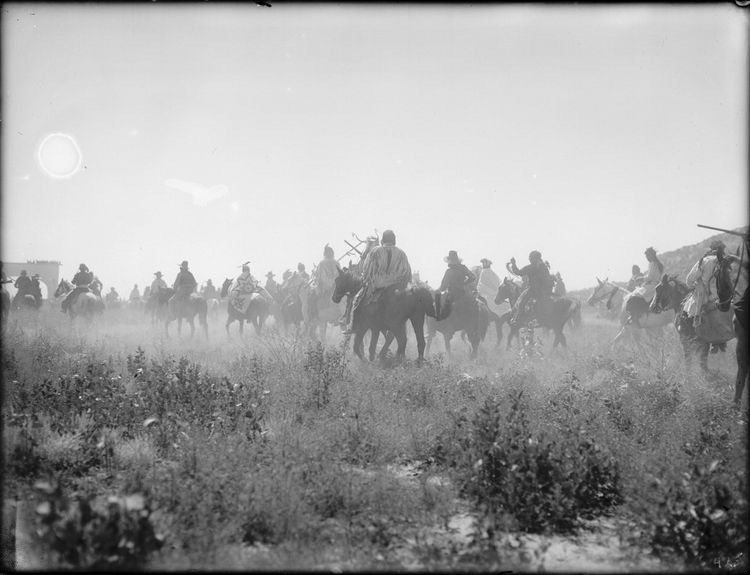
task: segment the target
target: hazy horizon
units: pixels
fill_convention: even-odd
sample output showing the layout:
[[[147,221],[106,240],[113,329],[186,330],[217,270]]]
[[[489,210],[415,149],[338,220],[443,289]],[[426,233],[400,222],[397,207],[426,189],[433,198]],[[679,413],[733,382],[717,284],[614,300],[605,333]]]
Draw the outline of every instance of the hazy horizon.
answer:
[[[501,277],[511,256],[521,264],[537,248],[573,290],[595,285],[595,276],[626,280],[632,264],[646,265],[644,249],[651,245],[661,254],[712,236],[697,223],[732,229],[748,224],[747,15],[733,4],[673,6],[311,5],[69,5],[3,4],[2,261],[61,260],[61,277],[71,278],[82,261],[125,298],[133,284],[148,285],[158,269],[170,283],[186,258],[199,283],[236,276],[245,260],[258,280],[271,270],[278,276],[302,261],[310,271],[328,242],[339,258],[353,236],[393,229],[414,270],[436,287],[445,268],[444,255],[455,249],[470,267],[486,256]]]

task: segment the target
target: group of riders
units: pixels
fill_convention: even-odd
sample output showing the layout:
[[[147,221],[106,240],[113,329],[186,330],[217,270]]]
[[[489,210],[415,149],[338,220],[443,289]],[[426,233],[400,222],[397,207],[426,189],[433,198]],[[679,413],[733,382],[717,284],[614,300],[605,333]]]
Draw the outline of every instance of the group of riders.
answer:
[[[386,289],[405,290],[410,285],[427,285],[412,270],[406,253],[396,245],[396,234],[391,230],[386,230],[381,237],[371,236],[366,239],[364,251],[357,250],[359,261],[347,270],[362,279],[362,288],[348,304],[340,320],[345,333],[354,333],[359,307],[376,305]],[[229,303],[240,313],[245,313],[255,293],[283,307],[298,297],[303,287],[309,288],[309,293],[326,301],[330,300],[340,268],[331,246],[325,245],[322,259],[314,268],[311,276],[300,262],[295,273],[285,270],[281,283],[276,282],[274,272],[268,271],[264,286],[250,274],[249,261],[242,264],[240,273],[227,289]],[[559,272],[554,274],[540,252],[534,249],[528,256],[528,264],[519,269],[514,257],[506,264],[506,270],[522,279],[522,290],[513,311],[511,325],[533,316],[535,306],[565,294],[565,287]],[[481,259],[481,267],[468,268],[454,249],[444,258],[447,268],[438,289],[456,302],[464,298],[474,298],[487,304],[491,303],[502,281],[492,268],[492,261],[486,258]],[[686,283],[692,290],[683,304],[682,313],[699,323],[702,309],[717,299],[716,289],[711,287],[711,282],[721,261],[738,261],[738,257],[726,253],[726,245],[717,239],[688,273]],[[647,272],[642,273],[638,265],[633,265],[625,306],[631,322],[638,327],[641,319],[648,312],[657,286],[662,278],[664,267],[652,246],[644,251],[648,264]],[[170,288],[159,270],[151,284],[145,288],[142,300],[136,283],[130,295],[130,303],[156,301],[169,289],[171,300],[187,299],[197,291],[198,284],[186,261],[182,261],[179,271]],[[62,301],[61,310],[66,313],[80,293],[90,291],[101,297],[102,283],[83,262],[72,280],[73,288]],[[13,304],[30,294],[40,307],[42,299],[39,274],[29,277],[25,269],[14,282],[17,292]],[[199,294],[207,300],[220,297],[220,293],[209,278]],[[120,300],[116,290],[112,288],[104,298],[109,305]],[[3,283],[12,281],[3,276]]]

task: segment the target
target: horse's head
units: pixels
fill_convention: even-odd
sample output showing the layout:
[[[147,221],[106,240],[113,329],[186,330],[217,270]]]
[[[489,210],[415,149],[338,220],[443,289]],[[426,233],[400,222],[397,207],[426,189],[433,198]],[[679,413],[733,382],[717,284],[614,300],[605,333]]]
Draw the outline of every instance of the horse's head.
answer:
[[[58,298],[70,292],[72,288],[69,282],[63,278],[60,281],[54,293],[54,298]]]
[[[227,296],[229,288],[231,285],[233,281],[231,278],[225,278],[225,279],[222,285],[220,293],[220,297],[223,298]]]
[[[495,304],[500,304],[507,299],[512,305],[512,301],[516,298],[520,291],[519,287],[509,278],[505,277],[499,287],[495,300]]]
[[[335,279],[334,290],[332,296],[332,301],[337,305],[346,294],[353,295],[361,288],[362,282],[353,276],[351,272],[338,268],[338,273]]]
[[[587,300],[587,304],[593,306],[603,300],[609,293],[607,290],[608,283],[607,277],[605,280],[601,280],[596,276],[597,284],[598,284],[591,296]]]
[[[425,310],[426,315],[430,317],[436,318],[437,314],[432,291],[427,287],[423,285],[412,287],[412,292],[417,299],[419,307]]]
[[[688,287],[673,276],[671,277],[667,274],[663,274],[661,280],[655,288],[655,294],[649,307],[649,311],[653,313],[659,313],[665,310],[670,309],[677,310],[687,294],[690,291]]]
[[[719,311],[725,312],[729,310],[733,296],[734,286],[730,274],[730,261],[724,257],[719,264],[716,273],[717,294],[719,301],[718,307]]]

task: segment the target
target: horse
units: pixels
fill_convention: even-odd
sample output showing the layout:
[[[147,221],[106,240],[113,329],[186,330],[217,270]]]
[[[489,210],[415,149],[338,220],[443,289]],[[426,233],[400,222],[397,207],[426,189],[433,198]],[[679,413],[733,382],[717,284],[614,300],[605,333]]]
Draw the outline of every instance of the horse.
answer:
[[[169,337],[169,324],[176,319],[178,323],[178,338],[181,334],[181,328],[183,319],[187,321],[191,329],[191,339],[195,332],[194,317],[198,315],[200,325],[203,329],[206,339],[208,339],[207,310],[206,302],[204,298],[192,292],[187,298],[174,298],[175,290],[172,288],[163,288],[159,290],[158,295],[160,299],[166,299],[166,316],[164,319],[166,337]]]
[[[216,317],[217,318],[219,313],[220,307],[220,300],[217,298],[209,298],[206,300],[207,306],[207,311],[208,317],[212,318],[212,322]]]
[[[617,319],[623,304],[624,295],[630,293],[624,288],[608,281],[608,277],[601,281],[598,277],[596,279],[598,284],[591,296],[588,298],[586,303],[591,306],[599,304],[598,315],[609,319]]]
[[[564,327],[575,315],[580,308],[580,302],[574,302],[571,298],[565,297],[541,299],[534,304],[529,312],[522,311],[518,317],[525,317],[524,322],[519,322],[514,325],[508,320],[511,327],[508,337],[508,351],[514,334],[518,340],[521,323],[530,323],[534,321],[541,327],[553,329],[554,337],[552,347],[554,351],[560,343],[563,347],[567,347],[567,341],[563,331]],[[512,310],[516,309],[517,301],[520,296],[521,288],[506,277],[499,289],[494,302],[499,303],[507,298],[511,304]]]
[[[250,301],[244,313],[234,306],[232,298],[227,299],[227,313],[228,315],[225,327],[228,336],[229,334],[229,325],[235,321],[239,321],[239,332],[242,337],[244,330],[244,322],[252,323],[255,329],[257,335],[260,335],[263,326],[269,314],[270,303],[268,298],[257,292],[256,293],[248,294]],[[231,278],[226,278],[222,285],[220,293],[221,298],[227,297],[231,285],[233,281]]]
[[[451,353],[450,341],[456,332],[464,331],[471,346],[471,351],[470,355],[473,360],[478,354],[479,342],[485,338],[490,318],[490,311],[486,303],[472,294],[468,294],[455,300],[449,295],[439,291],[435,297],[435,305],[436,313],[433,319],[428,320],[428,349],[437,331],[443,334],[446,352],[450,357]]]
[[[100,296],[91,291],[86,291],[78,294],[74,301],[69,304],[67,311],[72,321],[77,317],[81,317],[90,323],[97,314],[102,314],[105,308],[104,303]],[[65,297],[76,288],[72,284],[63,278],[60,281],[54,293],[55,298]]]
[[[390,343],[395,338],[397,342],[396,360],[404,360],[407,339],[406,332],[406,321],[410,320],[417,341],[418,363],[423,362],[425,350],[424,326],[425,316],[436,317],[436,311],[432,291],[424,286],[417,286],[403,290],[391,286],[383,289],[377,302],[360,304],[352,313],[354,314],[355,336],[353,345],[354,353],[364,361],[363,340],[368,329],[371,333],[369,352],[370,361],[374,360],[377,341],[380,333],[386,334],[386,341],[379,355],[381,361],[385,359]],[[345,295],[355,296],[362,287],[363,280],[349,271],[339,268],[335,283],[332,301],[338,305]]]
[[[276,306],[272,306],[272,311],[277,313],[281,320],[279,325],[283,326],[283,330],[287,331],[293,324],[298,331],[304,319],[302,312],[302,302],[298,291],[293,292],[291,286],[285,285],[279,289],[275,298]]]
[[[301,310],[305,325],[307,334],[312,338],[316,338],[319,331],[321,340],[325,342],[328,323],[337,324],[341,317],[343,310],[340,305],[340,301],[335,303],[332,298],[333,291],[320,292],[312,285],[308,282],[304,282],[301,287],[299,294],[301,305]]]
[[[711,330],[695,328],[694,319],[682,311],[682,305],[687,296],[693,290],[675,277],[664,274],[660,282],[656,287],[656,293],[650,305],[650,311],[658,311],[662,309],[670,309],[674,314],[674,323],[680,338],[686,362],[690,364],[693,354],[700,354],[700,364],[703,371],[708,371],[708,355],[713,345],[715,349],[735,337],[736,329],[732,324],[733,317],[730,308],[733,289],[729,275],[729,265],[721,265],[716,276],[719,302],[711,312]],[[708,322],[707,316],[703,316],[703,323]]]
[[[11,303],[11,307],[12,311],[19,311],[23,310],[38,311],[41,305],[41,300],[38,301],[33,295],[29,294],[21,295],[17,293]]]

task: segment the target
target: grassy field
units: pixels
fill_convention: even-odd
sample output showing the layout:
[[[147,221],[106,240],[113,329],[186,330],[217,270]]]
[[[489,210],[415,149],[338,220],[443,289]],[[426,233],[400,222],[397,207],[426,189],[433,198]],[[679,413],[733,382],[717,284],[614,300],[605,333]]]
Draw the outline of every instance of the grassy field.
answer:
[[[710,374],[686,367],[674,332],[653,348],[631,346],[614,354],[608,347],[618,327],[585,311],[583,328],[568,335],[569,349],[553,356],[550,337],[541,334],[544,357],[531,359],[496,349],[492,332],[477,361],[468,360],[468,346],[454,340],[454,358],[446,358],[438,335],[426,363],[383,368],[360,362],[344,349],[337,328],[323,346],[271,330],[263,336],[225,337],[222,316],[211,323],[208,343],[201,335],[165,338],[162,327],[153,327],[139,314],[127,310],[109,311],[91,327],[73,325],[59,311],[44,308],[39,316],[11,319],[3,339],[3,500],[28,502],[51,565],[100,569],[277,569],[566,570],[746,570],[747,518],[746,482],[747,412],[733,409],[734,345],[709,359]],[[554,551],[575,541],[581,553],[560,559]],[[406,357],[417,357],[412,336]]]

